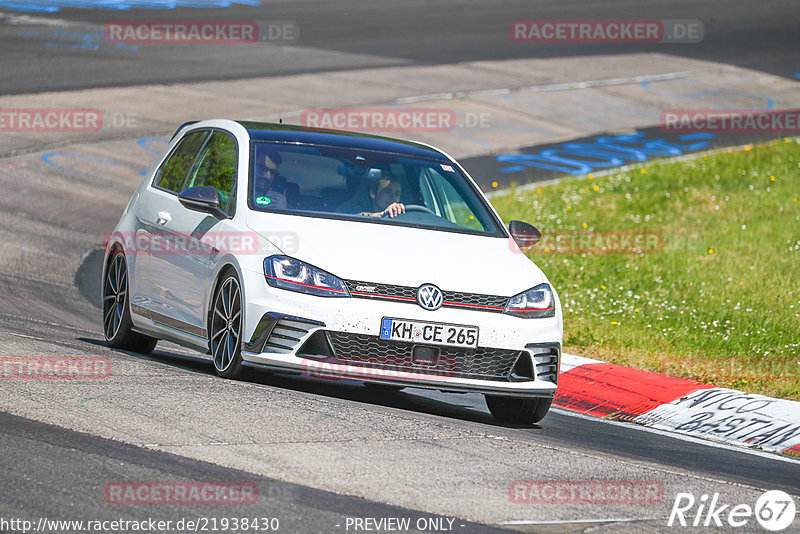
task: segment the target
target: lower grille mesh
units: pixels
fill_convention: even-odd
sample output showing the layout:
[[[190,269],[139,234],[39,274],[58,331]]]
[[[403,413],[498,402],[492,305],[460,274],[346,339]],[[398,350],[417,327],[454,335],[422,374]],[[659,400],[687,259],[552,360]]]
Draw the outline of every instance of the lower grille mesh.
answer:
[[[415,344],[408,342],[385,340],[375,336],[328,331],[327,334],[334,352],[336,362],[385,369],[463,378],[506,380],[521,351],[479,347],[475,349],[446,347],[442,346],[438,347],[439,356],[436,365],[414,363],[412,351]]]

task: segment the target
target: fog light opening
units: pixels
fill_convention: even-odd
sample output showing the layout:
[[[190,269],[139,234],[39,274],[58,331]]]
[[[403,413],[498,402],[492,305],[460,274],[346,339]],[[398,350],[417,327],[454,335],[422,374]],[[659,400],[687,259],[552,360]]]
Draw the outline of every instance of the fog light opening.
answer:
[[[510,380],[516,380],[520,381],[533,380],[535,377],[531,355],[526,351],[521,352],[514,365],[509,376]]]

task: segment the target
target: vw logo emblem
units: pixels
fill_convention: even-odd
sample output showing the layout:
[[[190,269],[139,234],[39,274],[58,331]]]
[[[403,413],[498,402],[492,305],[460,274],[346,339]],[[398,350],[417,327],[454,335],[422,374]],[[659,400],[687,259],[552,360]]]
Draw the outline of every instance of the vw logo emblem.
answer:
[[[424,284],[417,289],[417,302],[424,309],[432,311],[441,308],[443,301],[443,295],[441,290],[436,286],[432,284]]]

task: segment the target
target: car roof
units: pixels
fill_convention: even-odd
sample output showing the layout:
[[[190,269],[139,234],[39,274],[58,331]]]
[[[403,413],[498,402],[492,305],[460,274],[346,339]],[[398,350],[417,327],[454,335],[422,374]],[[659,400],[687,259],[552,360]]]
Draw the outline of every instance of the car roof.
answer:
[[[449,162],[449,158],[442,153],[429,146],[419,143],[368,134],[354,132],[322,129],[306,127],[295,125],[242,121],[236,121],[246,129],[251,139],[255,141],[264,141],[320,145],[357,148],[406,155],[412,157],[419,157]]]

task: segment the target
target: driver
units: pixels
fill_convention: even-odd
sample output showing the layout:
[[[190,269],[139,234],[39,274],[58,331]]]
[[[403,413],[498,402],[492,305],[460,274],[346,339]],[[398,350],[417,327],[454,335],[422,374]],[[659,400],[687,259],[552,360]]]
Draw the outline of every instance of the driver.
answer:
[[[384,172],[379,178],[373,179],[370,184],[369,197],[362,202],[349,202],[341,211],[365,216],[378,217],[387,217],[394,218],[405,212],[405,205],[399,202],[402,191],[402,186],[400,180],[391,174]]]
[[[370,184],[370,196],[372,200],[372,211],[362,212],[361,215],[366,215],[376,217],[388,217],[393,218],[405,212],[405,205],[399,202],[402,191],[401,182],[394,176],[387,174],[375,180]]]

